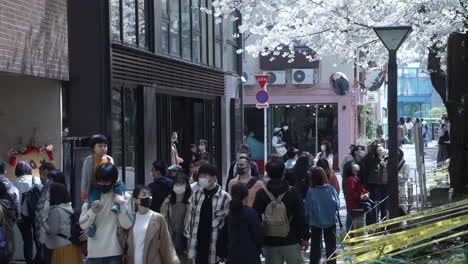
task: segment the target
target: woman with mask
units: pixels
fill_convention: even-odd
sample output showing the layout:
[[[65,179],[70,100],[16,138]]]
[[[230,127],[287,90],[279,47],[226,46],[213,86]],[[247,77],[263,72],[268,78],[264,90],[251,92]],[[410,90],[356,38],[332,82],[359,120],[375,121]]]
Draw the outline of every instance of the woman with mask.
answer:
[[[360,179],[358,177],[358,173],[360,170],[360,166],[355,163],[351,163],[347,170],[345,176],[344,174],[345,179],[346,193],[345,197],[347,209],[346,229],[349,230],[351,229],[352,219],[351,215],[353,210],[361,208],[361,202],[365,202],[369,201],[370,194],[367,190],[361,183]]]
[[[171,166],[182,164],[184,161],[183,159],[179,157],[177,148],[176,144],[178,143],[178,133],[175,131],[173,131],[171,137]]]
[[[274,128],[274,131],[272,141],[272,145],[273,151],[281,157],[282,157],[287,154],[286,143],[282,141],[281,132],[281,128]]]
[[[319,159],[316,165],[316,166],[321,168],[325,171],[327,178],[328,182],[336,191],[339,196],[340,192],[340,187],[336,176],[331,170],[329,166],[328,161],[327,159],[322,158],[320,159]]]
[[[334,166],[334,157],[332,151],[331,144],[329,141],[325,140],[321,142],[321,152],[317,153],[317,154],[314,161],[315,165],[320,158],[324,158],[327,159],[328,162],[331,170],[333,170]]]
[[[189,208],[190,208],[190,199],[192,192],[188,178],[184,173],[179,172],[175,177],[174,186],[170,195],[163,203],[161,209],[161,213],[165,218],[168,225],[169,233],[171,234],[173,243],[181,264],[187,263],[187,239],[184,235],[184,229],[187,224]]]
[[[171,240],[167,224],[165,218],[161,214],[151,211],[149,208],[151,204],[151,191],[143,185],[137,185],[133,192],[133,200],[136,205],[136,211],[135,223],[129,232],[127,241],[128,247],[128,256],[131,262],[137,264],[159,264],[172,263],[176,264],[180,263]]]

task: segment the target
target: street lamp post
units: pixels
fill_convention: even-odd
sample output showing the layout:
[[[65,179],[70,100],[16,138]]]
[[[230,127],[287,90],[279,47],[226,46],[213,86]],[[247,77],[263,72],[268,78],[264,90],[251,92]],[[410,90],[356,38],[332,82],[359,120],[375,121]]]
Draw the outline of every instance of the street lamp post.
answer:
[[[389,137],[388,141],[389,157],[387,166],[390,201],[389,209],[391,219],[399,216],[398,164],[398,147],[397,104],[397,51],[412,30],[411,26],[390,25],[392,26],[374,27],[373,29],[385,46],[389,52],[388,73],[388,87],[387,91],[388,109],[388,131]]]

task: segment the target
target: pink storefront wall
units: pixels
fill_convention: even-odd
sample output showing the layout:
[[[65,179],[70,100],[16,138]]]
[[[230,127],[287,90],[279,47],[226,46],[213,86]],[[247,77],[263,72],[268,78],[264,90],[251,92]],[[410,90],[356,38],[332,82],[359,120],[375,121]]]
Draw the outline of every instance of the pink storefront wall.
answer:
[[[351,88],[347,95],[341,96],[337,95],[331,87],[327,84],[322,84],[311,88],[304,85],[299,86],[285,85],[272,85],[267,88],[270,95],[269,105],[282,104],[338,104],[338,136],[339,140],[338,153],[339,153],[338,162],[349,152],[349,145],[356,143],[356,131],[357,123],[355,117],[356,106],[355,93],[353,88]],[[256,104],[255,94],[259,90],[258,86],[246,86],[245,88],[244,104]]]

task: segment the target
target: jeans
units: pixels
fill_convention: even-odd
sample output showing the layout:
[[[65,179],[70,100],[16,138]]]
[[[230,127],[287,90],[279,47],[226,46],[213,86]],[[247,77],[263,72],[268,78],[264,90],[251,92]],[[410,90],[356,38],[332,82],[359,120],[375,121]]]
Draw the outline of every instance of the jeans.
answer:
[[[319,228],[311,225],[311,233],[310,256],[310,264],[319,264],[321,259],[322,237],[322,232],[324,238],[326,250],[326,255],[327,259],[332,256],[336,249],[336,224],[328,228]],[[327,263],[336,264],[336,260],[332,260],[325,262]]]
[[[34,244],[38,245],[37,244],[35,240],[36,236],[36,228],[34,222],[35,221],[24,219],[20,220],[17,224],[19,229],[20,230],[23,241],[23,252],[25,260],[27,264],[32,263],[34,258],[33,257]],[[37,245],[36,248],[38,248]]]
[[[112,257],[94,258],[88,258],[86,262],[86,264],[122,264],[122,256],[112,256]]]
[[[286,261],[286,264],[304,264],[304,260],[301,251],[300,244],[293,244],[295,245],[283,246],[277,246],[275,247],[265,246],[265,264],[282,264]]]

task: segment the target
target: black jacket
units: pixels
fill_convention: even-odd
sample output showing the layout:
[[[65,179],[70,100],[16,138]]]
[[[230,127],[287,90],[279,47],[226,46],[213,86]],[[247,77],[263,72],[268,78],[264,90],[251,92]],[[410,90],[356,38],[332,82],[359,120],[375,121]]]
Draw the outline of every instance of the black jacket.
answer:
[[[277,237],[264,237],[264,244],[267,246],[285,246],[297,244],[301,242],[301,240],[308,240],[310,236],[309,233],[309,227],[306,221],[305,216],[304,205],[297,192],[294,188],[290,188],[286,180],[272,179],[266,186],[269,191],[276,197],[285,192],[287,192],[282,200],[287,209],[287,215],[290,220],[291,218],[290,227],[290,232],[285,238]],[[257,192],[253,207],[261,217],[270,201],[270,199],[263,189],[261,189]]]
[[[173,180],[167,177],[161,177],[163,178],[155,179],[154,182],[149,184],[148,187],[151,191],[152,195],[152,201],[150,209],[155,212],[159,213],[163,202],[168,197],[172,190],[173,186]]]

